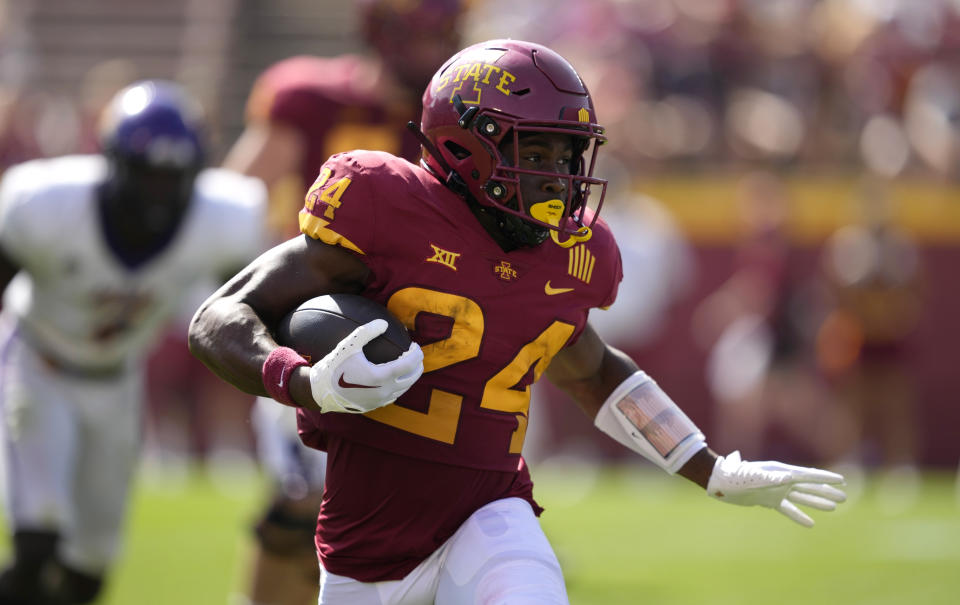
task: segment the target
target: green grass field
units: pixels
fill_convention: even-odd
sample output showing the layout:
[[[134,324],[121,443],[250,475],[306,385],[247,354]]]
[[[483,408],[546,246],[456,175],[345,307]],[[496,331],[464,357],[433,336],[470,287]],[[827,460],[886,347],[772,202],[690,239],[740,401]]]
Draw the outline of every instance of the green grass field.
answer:
[[[915,505],[896,512],[868,480],[858,496],[835,513],[815,515],[818,525],[809,531],[770,511],[729,506],[711,500],[692,484],[651,471],[628,471],[545,468],[535,473],[538,500],[548,509],[541,520],[565,568],[571,602],[576,605],[690,604],[867,605],[945,605],[960,602],[960,511],[952,474],[926,474]],[[261,480],[248,474],[214,480],[195,478],[173,480],[148,471],[141,475],[133,501],[124,554],[102,605],[226,605],[241,586],[251,519],[264,493]]]

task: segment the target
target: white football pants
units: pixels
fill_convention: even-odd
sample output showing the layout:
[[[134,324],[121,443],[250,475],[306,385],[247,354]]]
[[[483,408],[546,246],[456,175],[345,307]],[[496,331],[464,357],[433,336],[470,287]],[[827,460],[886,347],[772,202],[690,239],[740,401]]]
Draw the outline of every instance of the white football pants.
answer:
[[[469,517],[453,536],[402,580],[365,583],[321,570],[319,605],[449,605],[568,605],[568,600],[559,563],[529,504],[520,498],[507,498],[487,504]]]
[[[66,376],[53,370],[37,356],[32,347],[15,334],[6,334],[0,346],[0,398],[3,470],[5,483],[4,496],[8,521],[14,529],[59,531],[61,535],[60,554],[64,562],[81,571],[100,574],[114,559],[118,549],[131,480],[140,454],[141,431],[140,422],[143,393],[142,372],[128,372],[110,380],[92,380]]]

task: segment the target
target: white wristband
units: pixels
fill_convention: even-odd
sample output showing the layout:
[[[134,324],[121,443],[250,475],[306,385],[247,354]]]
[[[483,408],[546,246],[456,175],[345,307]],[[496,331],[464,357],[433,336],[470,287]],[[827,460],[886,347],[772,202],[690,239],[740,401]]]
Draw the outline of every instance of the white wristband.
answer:
[[[655,382],[644,371],[637,371],[622,382],[609,396],[597,414],[594,423],[596,427],[622,444],[635,451],[671,474],[675,474],[692,456],[707,444],[704,435],[686,415]]]

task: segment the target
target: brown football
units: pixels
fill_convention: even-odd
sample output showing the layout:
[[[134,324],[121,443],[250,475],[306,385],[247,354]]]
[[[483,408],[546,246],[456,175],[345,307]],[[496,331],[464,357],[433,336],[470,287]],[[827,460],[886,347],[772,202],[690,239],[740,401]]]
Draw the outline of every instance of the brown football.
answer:
[[[357,327],[378,318],[386,320],[388,324],[387,331],[366,345],[363,350],[368,360],[376,364],[394,360],[410,347],[411,338],[405,326],[382,305],[370,299],[358,295],[346,294],[330,294],[311,299],[301,304],[281,320],[275,336],[278,343],[293,349],[312,363],[324,357]]]

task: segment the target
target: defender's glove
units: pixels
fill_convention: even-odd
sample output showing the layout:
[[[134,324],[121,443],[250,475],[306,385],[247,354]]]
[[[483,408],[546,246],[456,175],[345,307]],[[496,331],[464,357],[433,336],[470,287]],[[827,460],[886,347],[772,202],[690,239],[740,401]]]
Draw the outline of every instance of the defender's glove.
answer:
[[[311,391],[322,412],[364,413],[392,403],[413,385],[423,372],[423,352],[415,342],[396,360],[376,365],[367,359],[362,350],[365,345],[386,331],[388,323],[382,319],[376,319],[358,327],[340,342],[337,347],[314,365],[310,371]]]
[[[821,510],[830,511],[846,499],[845,493],[831,485],[844,485],[843,475],[823,470],[789,465],[774,461],[752,462],[741,460],[739,450],[725,457],[718,457],[707,486],[707,492],[711,496],[725,502],[746,506],[758,505],[774,509],[807,528],[813,526],[815,522],[795,505],[800,504]]]

